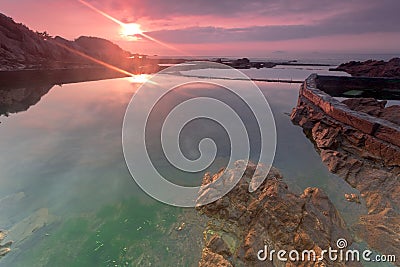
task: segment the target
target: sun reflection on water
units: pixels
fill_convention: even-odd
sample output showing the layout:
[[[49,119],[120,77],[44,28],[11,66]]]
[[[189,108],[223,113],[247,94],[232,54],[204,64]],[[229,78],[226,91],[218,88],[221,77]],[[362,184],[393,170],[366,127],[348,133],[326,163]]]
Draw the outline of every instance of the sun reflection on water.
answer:
[[[137,83],[142,84],[150,80],[151,75],[147,74],[138,74],[140,75],[135,75],[131,77],[128,78],[131,83]]]

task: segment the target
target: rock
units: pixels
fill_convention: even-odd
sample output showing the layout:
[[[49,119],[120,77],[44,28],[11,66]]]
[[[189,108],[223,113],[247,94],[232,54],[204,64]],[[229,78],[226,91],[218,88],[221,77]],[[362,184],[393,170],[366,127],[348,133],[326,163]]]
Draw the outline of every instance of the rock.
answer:
[[[11,250],[9,247],[3,247],[1,244],[0,246],[0,257],[2,257],[9,253]]]
[[[356,203],[361,204],[360,199],[359,201],[359,196],[353,193],[349,194],[346,194],[344,195],[347,201],[351,202],[355,202]]]
[[[400,243],[400,218],[389,209],[386,209],[381,212],[367,215],[361,216],[359,223],[355,225],[355,229],[357,233],[357,235],[368,243],[370,247],[377,249],[383,253],[387,255],[396,255],[396,259],[399,255]]]
[[[333,70],[347,72],[353,76],[374,77],[400,77],[400,58],[393,58],[387,62],[383,61],[371,60],[363,61],[365,62],[353,61],[342,64]]]
[[[176,228],[177,231],[183,231],[181,230],[185,229],[186,224],[184,222],[182,223],[177,227]]]
[[[381,115],[382,111],[387,103],[387,101],[379,101],[373,98],[351,98],[343,101],[341,102],[347,105],[350,109],[363,112],[373,116],[379,117]]]
[[[381,118],[396,124],[400,125],[400,106],[396,105],[388,107],[385,107],[388,101],[379,101],[373,98],[350,98],[341,102],[347,105],[351,109],[357,111],[363,112],[376,117]]]
[[[369,246],[383,254],[400,255],[400,230],[398,226],[400,221],[400,147],[377,138],[384,133],[382,125],[371,134],[357,129],[349,124],[343,123],[328,115],[321,109],[306,99],[300,94],[298,103],[291,116],[293,122],[300,125],[314,144],[322,160],[330,171],[341,177],[360,192],[361,197],[365,200],[368,214],[363,215],[354,227],[358,236],[367,242]],[[377,101],[373,99],[352,99],[344,101],[350,108],[361,111],[365,110],[365,105],[369,107],[366,112],[379,116],[383,116],[386,103]],[[358,195],[349,194],[345,196],[349,201],[360,202]],[[387,132],[387,136],[397,138],[396,133]],[[389,110],[390,114],[397,116],[394,112]]]
[[[209,217],[210,221],[205,232],[205,245],[200,266],[220,266],[218,265],[201,265],[211,261],[223,264],[229,263],[235,266],[284,266],[283,264],[259,261],[256,254],[267,243],[276,250],[284,249],[288,251],[294,249],[301,251],[307,249],[312,249],[318,252],[329,247],[335,247],[336,239],[345,238],[350,244],[352,239],[341,217],[327,196],[319,188],[307,188],[300,196],[291,192],[282,180],[282,176],[278,170],[273,167],[268,174],[265,167],[260,166],[264,172],[256,175],[266,177],[256,191],[249,192],[249,186],[256,168],[254,164],[239,161],[235,164],[236,168],[226,171],[228,176],[234,176],[239,174],[244,166],[246,170],[236,186],[226,195],[222,199],[198,208],[201,212]],[[222,171],[213,176],[206,174],[204,181],[217,180],[222,176]],[[232,240],[231,249],[223,237],[228,234]],[[327,259],[322,260],[327,265],[334,264]],[[295,266],[300,262],[293,262],[286,266]],[[306,266],[318,266],[316,262]],[[337,263],[337,266],[344,266],[344,263]],[[202,190],[203,195],[208,193]]]
[[[380,115],[379,117],[386,120],[390,121],[396,124],[400,125],[400,107],[399,105],[395,105],[393,106],[387,107],[382,110]]]
[[[215,253],[206,248],[207,249],[204,249],[202,253],[202,257],[199,263],[199,267],[233,267],[233,265],[226,259],[221,255],[217,253]]]
[[[214,234],[206,245],[212,252],[222,255],[225,257],[228,257],[232,255],[232,254],[228,246],[223,239],[219,235],[215,234]]]
[[[0,242],[4,240],[6,236],[6,233],[2,230],[0,230]]]
[[[129,58],[131,54],[109,41],[104,39],[92,37],[80,37],[74,41],[69,41],[59,37],[54,38],[46,34],[34,32],[24,25],[16,23],[10,18],[0,13],[0,70],[43,69],[66,68],[73,68],[87,66],[100,66],[86,57],[82,57],[79,53],[87,55],[124,69],[131,69],[133,61]]]
[[[337,128],[326,127],[325,125],[320,125],[324,123],[322,122],[318,122],[312,129],[312,135],[317,139],[321,141],[316,144],[320,148],[328,148],[337,147],[339,141],[338,137],[339,131]]]
[[[49,213],[48,209],[42,208],[32,214],[16,224],[8,231],[8,235],[11,239],[15,241],[15,244],[20,244],[24,240],[32,235],[36,231],[45,226],[51,223],[55,220],[55,217]]]
[[[0,244],[0,258],[4,256],[10,252],[11,250],[11,246],[13,242],[11,241],[9,241],[4,244]],[[5,239],[7,235],[6,234],[3,230],[0,230],[0,242],[1,242]]]

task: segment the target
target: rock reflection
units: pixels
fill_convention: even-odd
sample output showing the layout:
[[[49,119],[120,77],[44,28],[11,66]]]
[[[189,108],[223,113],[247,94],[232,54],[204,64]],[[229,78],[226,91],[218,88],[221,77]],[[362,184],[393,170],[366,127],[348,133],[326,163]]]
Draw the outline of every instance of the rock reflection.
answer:
[[[123,74],[110,70],[102,68],[87,68],[85,69],[77,69],[41,70],[36,70],[14,71],[0,72],[0,116],[3,115],[8,116],[9,114],[21,112],[28,110],[31,106],[36,105],[41,99],[45,95],[56,85],[74,83],[107,79],[125,77]]]
[[[0,88],[0,115],[3,115],[7,116],[11,113],[16,113],[28,110],[32,106],[38,103],[45,94],[47,94],[54,85],[48,84],[41,85],[35,85],[28,87],[6,88]]]

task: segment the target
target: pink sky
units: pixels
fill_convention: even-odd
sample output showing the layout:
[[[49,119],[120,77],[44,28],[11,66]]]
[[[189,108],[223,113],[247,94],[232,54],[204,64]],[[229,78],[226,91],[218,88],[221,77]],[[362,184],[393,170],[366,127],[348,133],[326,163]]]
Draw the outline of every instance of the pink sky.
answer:
[[[397,14],[400,9],[400,2],[396,0],[357,0],[347,1],[307,0],[302,1],[292,0],[277,1],[259,0],[240,1],[236,0],[205,0],[201,1],[165,0],[142,1],[136,0],[90,0],[90,4],[124,23],[139,23],[146,34],[169,45],[165,46],[147,39],[130,41],[120,35],[120,25],[93,11],[76,0],[1,0],[0,12],[12,17],[17,22],[22,22],[33,30],[46,31],[53,35],[59,35],[68,39],[74,39],[82,35],[102,37],[115,42],[125,49],[134,52],[163,55],[177,55],[182,51],[182,55],[264,56],[276,53],[322,52],[349,53],[398,53],[400,45],[400,20]],[[171,45],[178,50],[170,49]]]

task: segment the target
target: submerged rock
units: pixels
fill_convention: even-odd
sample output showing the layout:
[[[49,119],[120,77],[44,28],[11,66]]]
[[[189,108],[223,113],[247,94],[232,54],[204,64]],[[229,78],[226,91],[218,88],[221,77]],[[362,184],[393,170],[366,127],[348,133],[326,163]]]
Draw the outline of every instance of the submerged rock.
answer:
[[[235,176],[245,168],[244,174],[240,179],[237,185],[224,197],[210,204],[197,208],[203,213],[208,216],[210,220],[204,234],[205,245],[199,266],[295,266],[301,264],[305,266],[319,266],[323,263],[329,266],[345,266],[345,263],[334,263],[325,258],[320,262],[279,262],[275,257],[273,262],[259,260],[257,256],[259,250],[263,249],[265,245],[277,251],[282,249],[287,251],[294,250],[300,251],[305,250],[314,250],[317,254],[329,247],[336,248],[336,241],[340,238],[345,238],[351,245],[352,239],[340,215],[324,192],[317,188],[307,188],[300,196],[291,192],[282,180],[282,176],[277,169],[273,168],[268,172],[257,175],[267,177],[255,192],[249,192],[249,186],[257,165],[240,161],[235,163],[236,167],[226,171],[227,175]],[[223,175],[222,171],[212,176],[207,174],[202,184],[217,180]],[[208,190],[201,193],[207,194]],[[199,198],[205,198],[202,194]]]
[[[26,239],[31,236],[34,232],[51,223],[55,220],[54,216],[50,214],[47,208],[41,208],[32,214],[16,224],[8,231],[8,235],[10,239],[14,240],[16,244],[19,244]]]
[[[0,244],[0,258],[4,256],[10,252],[11,250],[11,246],[13,242],[11,241],[9,241],[4,244]],[[7,235],[6,235],[5,231],[1,230],[0,231],[0,243],[5,239]]]

